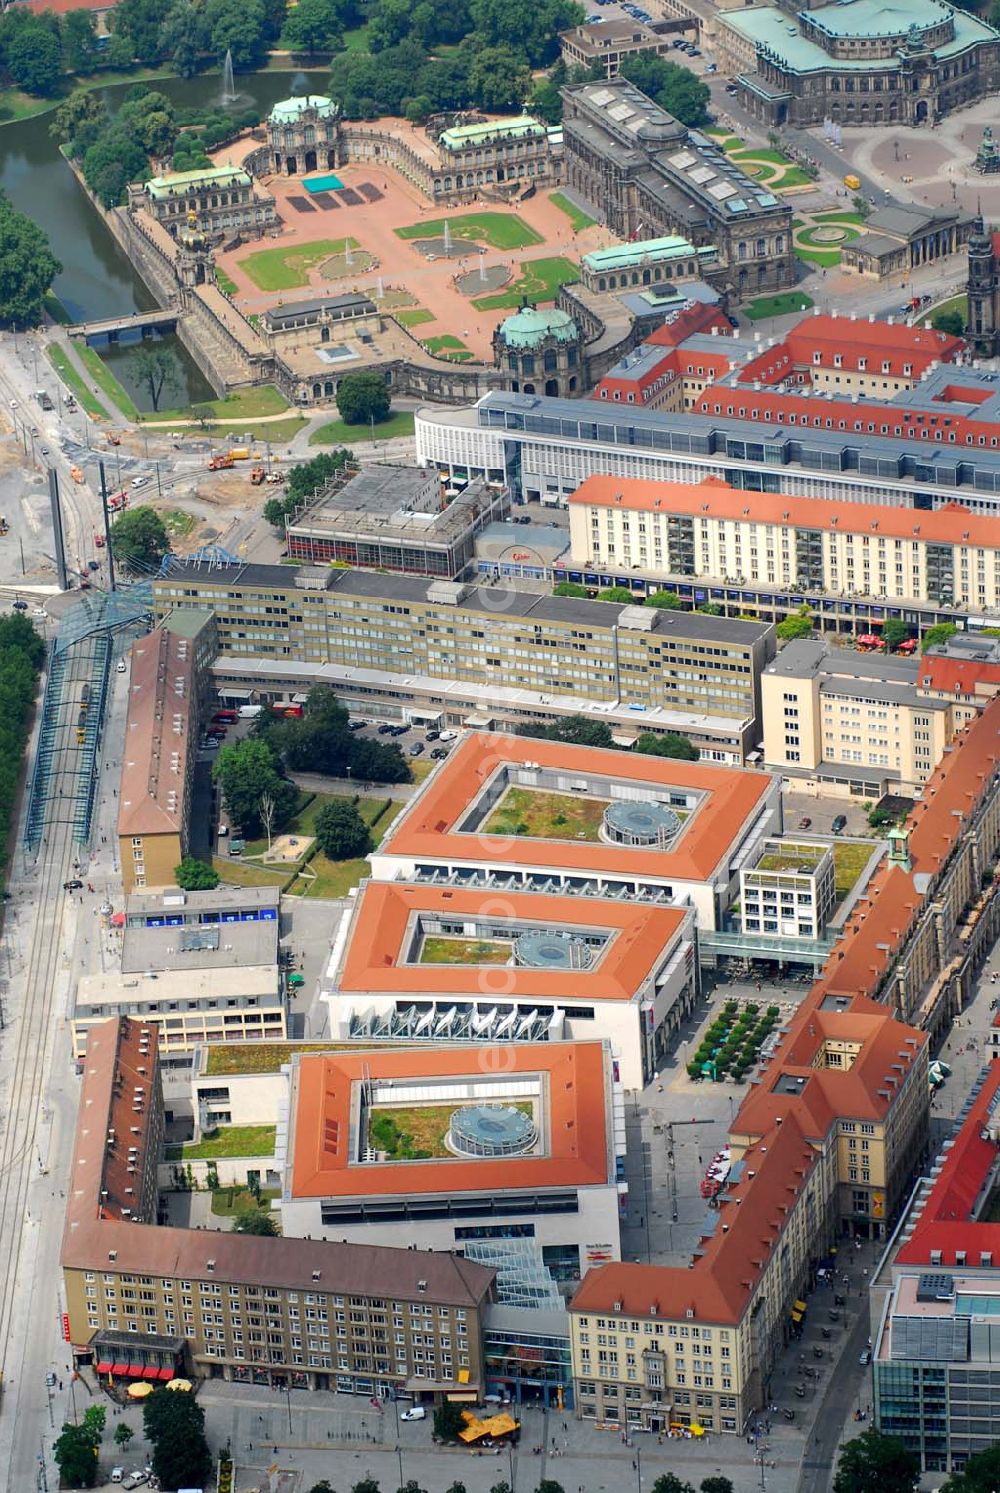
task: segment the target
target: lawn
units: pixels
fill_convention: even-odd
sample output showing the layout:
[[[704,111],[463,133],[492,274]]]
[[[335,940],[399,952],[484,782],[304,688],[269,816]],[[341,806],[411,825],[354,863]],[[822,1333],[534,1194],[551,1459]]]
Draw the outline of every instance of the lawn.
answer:
[[[423,345],[434,355],[448,358],[453,361],[467,361],[473,356],[461,339],[450,334],[442,334],[437,336],[429,337],[424,340]]]
[[[171,539],[187,537],[196,525],[197,521],[195,517],[180,509],[174,508],[160,509],[160,516]]]
[[[236,294],[238,289],[237,285],[221,267],[215,266],[215,280],[218,287],[221,290],[227,295],[232,296]]]
[[[353,29],[344,32],[342,42],[343,49],[348,52],[358,51],[367,53],[369,49],[368,41],[369,27],[369,21]]]
[[[234,1042],[208,1045],[205,1072],[206,1076],[275,1073],[291,1060],[293,1054],[346,1050],[354,1044],[333,1042],[317,1043],[278,1043]]]
[[[340,420],[331,421],[316,428],[309,437],[309,445],[351,446],[360,443],[412,436],[414,432],[414,414],[406,410],[389,416],[388,420],[375,424],[374,433],[370,425],[348,425]]]
[[[258,251],[239,261],[239,266],[260,290],[270,291],[300,288],[309,285],[308,273],[329,258],[344,251],[349,241],[352,249],[361,247],[357,240],[344,238],[337,240],[319,240],[300,245]]]
[[[396,229],[395,233],[403,239],[426,239],[443,237],[446,221],[452,238],[473,242],[483,242],[496,249],[516,250],[544,242],[543,238],[517,214],[485,211],[460,216],[424,221]]]
[[[317,852],[289,888],[290,895],[330,899],[343,898],[364,878],[370,874],[370,866],[366,856],[343,861],[331,861],[321,852]],[[357,804],[361,817],[370,825],[373,847],[377,847],[388,827],[405,806],[401,800],[361,798]]]
[[[815,869],[825,852],[825,847],[814,847],[785,842],[780,852],[766,852],[753,866],[754,871],[808,873]]]
[[[787,292],[761,297],[742,308],[744,314],[749,320],[754,321],[810,309],[814,304],[811,297],[801,292]]]
[[[155,417],[148,416],[144,417],[147,423],[153,418],[159,423],[168,423],[196,418],[194,411],[210,413],[220,420],[252,419],[282,414],[290,408],[289,403],[274,385],[263,385],[258,387],[240,389],[220,398],[201,402],[192,407],[156,412]]]
[[[289,874],[289,868],[276,868],[272,871],[253,865],[243,864],[240,860],[227,857],[213,856],[213,865],[224,883],[239,886],[264,886],[273,887],[280,886]]]
[[[180,1146],[167,1145],[165,1160],[195,1160],[225,1157],[235,1158],[273,1156],[276,1133],[276,1125],[252,1125],[232,1126],[219,1126],[215,1131],[206,1132],[200,1142],[188,1142]]]
[[[222,436],[231,440],[244,435],[250,440],[275,446],[286,444],[308,423],[303,416],[289,416],[288,419],[265,422],[251,420],[244,424],[229,426],[209,423],[203,429],[205,434]]]
[[[279,834],[314,836],[316,818],[322,808],[334,800],[338,796],[303,792],[300,796],[296,811],[288,822],[279,831],[275,830],[272,836],[272,840],[277,838]],[[254,857],[265,853],[267,849],[266,835],[246,842],[244,850],[244,857]]]
[[[554,301],[562,284],[578,281],[580,277],[579,266],[563,257],[555,257],[526,261],[520,266],[521,272],[515,281],[505,291],[473,301],[476,310],[485,311],[516,308],[526,299],[532,302]]]
[[[921,310],[921,318],[929,317],[934,325],[934,317],[942,313],[957,312],[961,315],[964,325],[968,325],[968,299],[967,294],[963,292],[944,301],[934,306],[929,312]]]
[[[842,900],[853,888],[872,855],[875,847],[871,841],[838,840],[833,845],[835,876],[835,889],[838,900]]]
[[[71,363],[64,349],[57,344],[49,344],[46,348],[47,355],[60,378],[74,395],[87,414],[96,419],[108,419],[107,411],[94,395],[89,386]]]
[[[445,1143],[451,1120],[458,1106],[453,1103],[444,1105],[415,1105],[387,1108],[373,1108],[369,1115],[367,1144],[375,1149],[386,1152],[390,1159],[400,1161],[419,1158],[445,1158],[454,1156]],[[533,1117],[534,1111],[531,1101],[515,1101],[512,1107]]]
[[[404,308],[393,311],[394,318],[404,327],[411,328],[426,323],[435,321],[433,314],[421,307]]]
[[[532,838],[596,841],[608,800],[513,787],[509,787],[495,808],[480,827],[482,834],[521,835]]]
[[[260,1207],[262,1211],[271,1213],[270,1202],[280,1196],[280,1189],[260,1189],[260,1205],[252,1192],[245,1189],[236,1187],[226,1187],[213,1190],[211,1209],[212,1213],[221,1217],[235,1217],[245,1211]]]
[[[419,957],[420,964],[460,965],[505,964],[511,956],[512,943],[504,941],[433,936],[424,938]]]
[[[593,225],[596,221],[563,194],[556,192],[549,195],[550,202],[566,215],[570,220],[573,230],[579,232]]]
[[[137,421],[141,419],[141,415],[131,398],[110,369],[103,361],[96,350],[85,343],[81,342],[76,345],[76,353],[92,379],[118,409],[130,420]]]

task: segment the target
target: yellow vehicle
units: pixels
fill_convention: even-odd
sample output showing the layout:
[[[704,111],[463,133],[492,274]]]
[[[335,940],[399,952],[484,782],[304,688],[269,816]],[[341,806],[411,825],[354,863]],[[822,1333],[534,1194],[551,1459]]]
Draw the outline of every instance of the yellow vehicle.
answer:
[[[858,191],[862,185],[860,179],[857,175],[849,174],[844,177],[844,184],[849,190]]]
[[[248,460],[250,456],[250,451],[248,447],[238,447],[236,448],[231,448],[228,453],[229,457],[234,461]]]

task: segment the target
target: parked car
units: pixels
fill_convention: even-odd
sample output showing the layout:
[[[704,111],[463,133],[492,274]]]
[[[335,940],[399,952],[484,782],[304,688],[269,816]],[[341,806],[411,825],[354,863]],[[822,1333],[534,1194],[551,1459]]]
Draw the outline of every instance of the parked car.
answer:
[[[424,745],[420,742],[414,742],[409,748],[409,755],[412,757],[416,757],[422,754],[424,750]]]
[[[64,881],[63,886],[64,890],[71,891],[81,890],[83,887],[83,881],[77,878],[72,878]]]
[[[454,730],[447,729],[441,731],[439,738],[442,743],[451,741],[457,738],[458,733]]]
[[[363,729],[366,723],[363,719],[350,719],[348,723],[348,728],[353,732]]]
[[[847,825],[847,817],[843,814],[839,814],[833,819],[831,828],[833,834],[841,834]]]
[[[384,734],[394,733],[394,728],[392,724],[387,722],[382,722],[377,728],[378,734],[386,735]]]
[[[88,560],[88,569],[95,572],[100,569],[100,563],[95,559]]]
[[[428,742],[436,741],[440,739],[440,730],[436,729],[431,729],[426,732],[425,740]]]
[[[133,489],[137,489],[147,485],[150,480],[148,476],[137,476],[131,480],[131,486]]]
[[[20,611],[28,611],[28,603],[22,599],[18,598],[13,603],[13,609]]]
[[[121,657],[116,666],[116,673],[123,674],[127,672],[127,663],[125,659]]]
[[[859,1357],[859,1362],[861,1366],[866,1367],[871,1363],[871,1351],[867,1348],[862,1351]]]
[[[448,756],[448,749],[445,747],[437,747],[431,751],[430,756],[432,760],[442,760]]]

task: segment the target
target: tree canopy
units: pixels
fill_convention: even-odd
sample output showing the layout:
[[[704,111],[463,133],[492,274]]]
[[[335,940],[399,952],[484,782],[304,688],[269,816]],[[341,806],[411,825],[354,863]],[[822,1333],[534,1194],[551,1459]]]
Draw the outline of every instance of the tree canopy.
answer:
[[[929,648],[943,644],[956,634],[958,630],[957,625],[952,623],[940,623],[927,628],[921,639],[921,651],[926,652]]]
[[[911,628],[900,618],[887,618],[882,626],[881,637],[886,648],[890,650],[895,649],[911,635]]]
[[[256,719],[253,736],[266,741],[290,770],[323,774],[333,777],[350,777],[356,782],[405,782],[411,779],[410,768],[397,745],[360,737],[349,730],[349,713],[327,686],[316,686],[308,694],[301,718],[284,719],[263,713]]]
[[[284,775],[279,757],[266,740],[252,736],[222,748],[219,752],[213,767],[213,776],[219,784],[226,808],[233,822],[248,836],[255,836],[263,831],[261,800],[266,797],[273,801],[274,811],[271,829],[280,829],[293,814],[298,797],[296,788]]]
[[[940,1493],[994,1493],[1000,1485],[1000,1446],[995,1445],[970,1455],[962,1472],[955,1472],[945,1480]]]
[[[170,543],[162,520],[157,512],[149,506],[140,506],[120,514],[110,528],[113,557],[127,569],[134,572],[157,568],[166,554],[170,553]]]
[[[165,1488],[201,1487],[208,1481],[212,1466],[212,1459],[204,1433],[205,1412],[193,1395],[185,1392],[172,1392],[164,1388],[155,1391],[143,1401],[143,1418],[145,1435],[152,1445],[153,1470],[161,1486]]]
[[[320,850],[331,860],[355,859],[366,855],[371,848],[371,834],[368,826],[362,818],[355,802],[341,798],[334,798],[320,810],[315,819],[315,837]]]
[[[683,604],[681,599],[676,593],[666,590],[658,590],[647,596],[645,604],[661,609],[672,610],[683,610]]]
[[[276,1221],[271,1213],[261,1208],[255,1207],[248,1207],[239,1211],[234,1226],[234,1231],[245,1234],[269,1237],[275,1237],[278,1233]]]
[[[646,732],[639,735],[634,749],[640,754],[660,756],[679,760],[696,761],[700,758],[700,751],[684,734],[673,732],[658,733]]]
[[[687,68],[650,53],[639,52],[622,59],[620,75],[632,82],[644,93],[683,124],[694,127],[710,124],[709,109],[710,91],[707,85]]]
[[[367,424],[372,421],[378,423],[388,418],[391,405],[389,390],[382,375],[378,371],[349,373],[345,375],[337,383],[336,398],[337,407],[343,421],[349,425]]]
[[[874,1487],[881,1493],[914,1493],[920,1477],[920,1459],[915,1453],[908,1451],[900,1438],[882,1433],[872,1426],[842,1447],[833,1486],[833,1493],[870,1493]]]
[[[799,616],[793,616],[784,619],[778,623],[775,630],[778,637],[784,641],[790,641],[808,636],[813,631],[813,622],[811,617]]]
[[[221,877],[213,866],[192,856],[186,856],[176,868],[174,873],[177,886],[185,891],[204,890],[211,890],[218,886]]]
[[[610,728],[605,722],[592,720],[580,715],[573,715],[545,723],[528,723],[518,727],[518,734],[522,736],[599,747],[613,748],[614,744]]]
[[[63,268],[51,252],[47,236],[29,217],[14,208],[6,194],[0,192],[0,321],[21,329],[38,325],[42,322],[44,299],[55,277]]]

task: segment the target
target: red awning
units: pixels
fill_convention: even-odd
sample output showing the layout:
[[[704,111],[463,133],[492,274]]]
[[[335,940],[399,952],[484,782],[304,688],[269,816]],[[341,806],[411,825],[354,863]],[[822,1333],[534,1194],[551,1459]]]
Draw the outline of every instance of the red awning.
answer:
[[[111,1374],[118,1376],[122,1376],[127,1375],[128,1370],[128,1366],[122,1363],[114,1363],[111,1368]]]
[[[116,927],[124,926],[125,922],[125,913],[117,913],[112,916],[111,921],[112,925]]]
[[[142,1378],[146,1380],[155,1380],[159,1378],[161,1370],[154,1366],[146,1366],[142,1372]]]
[[[103,1375],[112,1372],[112,1366],[109,1361],[101,1361],[96,1364],[96,1372]]]
[[[176,1371],[172,1368],[160,1368],[157,1373],[157,1377],[164,1382],[169,1381],[176,1377]]]
[[[133,1378],[143,1378],[143,1366],[141,1365],[133,1364],[128,1367],[127,1372],[128,1377]]]

